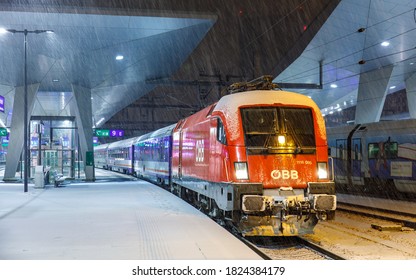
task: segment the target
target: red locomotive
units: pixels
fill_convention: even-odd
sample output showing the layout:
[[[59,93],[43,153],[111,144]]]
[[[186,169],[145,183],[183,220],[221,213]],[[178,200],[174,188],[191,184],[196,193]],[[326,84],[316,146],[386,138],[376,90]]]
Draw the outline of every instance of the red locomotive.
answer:
[[[257,88],[265,82],[256,82],[233,85],[234,92],[242,88],[248,91],[231,94],[223,97],[215,104],[177,123],[173,131],[172,152],[171,189],[177,194],[208,212],[211,216],[232,222],[243,235],[258,235],[263,236],[296,235],[311,232],[319,219],[333,219],[336,206],[336,200],[334,183],[328,178],[328,151],[324,120],[317,105],[307,96],[285,91],[267,90],[250,90],[250,88]]]

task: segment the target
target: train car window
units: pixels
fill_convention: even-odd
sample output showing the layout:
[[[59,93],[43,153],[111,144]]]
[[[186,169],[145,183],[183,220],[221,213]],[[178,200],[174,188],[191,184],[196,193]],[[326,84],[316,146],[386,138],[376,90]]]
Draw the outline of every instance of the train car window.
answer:
[[[225,145],[227,144],[226,139],[226,135],[224,126],[221,120],[222,119],[217,118],[217,140],[221,143]]]
[[[254,154],[263,153],[315,153],[316,149],[314,130],[314,124],[311,110],[306,108],[272,107],[260,107],[256,108],[245,108],[241,109],[241,113],[245,138],[245,143],[250,153]]]
[[[395,142],[385,141],[387,142],[369,143],[368,146],[368,155],[369,159],[394,159],[398,157],[398,144],[399,143]]]
[[[342,159],[346,159],[347,157],[347,140],[345,139],[337,139],[336,142],[336,158]]]
[[[161,139],[158,139],[158,149],[159,157],[159,161],[164,161],[164,145],[163,138],[159,138]]]

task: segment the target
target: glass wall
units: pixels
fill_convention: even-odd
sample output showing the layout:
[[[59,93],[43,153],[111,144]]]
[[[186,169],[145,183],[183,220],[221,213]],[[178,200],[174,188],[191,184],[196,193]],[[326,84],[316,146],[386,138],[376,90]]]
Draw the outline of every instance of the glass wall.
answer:
[[[74,119],[73,117],[56,118],[32,117],[30,124],[30,157],[31,177],[33,177],[35,166],[40,165],[50,168],[50,173],[55,172],[71,178],[79,177],[78,160],[78,137],[77,130]]]

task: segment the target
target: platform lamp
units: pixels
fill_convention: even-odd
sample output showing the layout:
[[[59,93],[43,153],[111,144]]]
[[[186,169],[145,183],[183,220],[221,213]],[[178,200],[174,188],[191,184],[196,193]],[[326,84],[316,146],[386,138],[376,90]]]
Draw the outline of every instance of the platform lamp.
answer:
[[[27,35],[32,33],[36,34],[45,33],[53,33],[53,30],[31,30],[23,29],[25,30],[7,29],[2,29],[1,32],[7,32],[15,34],[16,33],[22,33],[24,36],[24,125],[24,148],[23,146],[24,152],[24,192],[28,192],[28,171],[30,167],[29,162],[30,159],[28,150],[28,117],[27,82]]]

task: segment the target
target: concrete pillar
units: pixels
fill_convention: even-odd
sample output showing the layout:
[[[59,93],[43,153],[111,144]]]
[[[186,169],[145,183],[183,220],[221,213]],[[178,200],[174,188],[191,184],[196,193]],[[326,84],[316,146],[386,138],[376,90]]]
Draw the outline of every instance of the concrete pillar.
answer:
[[[85,88],[84,87],[72,84],[72,89],[74,96],[75,102],[74,111],[76,119],[80,141],[80,145],[85,171],[86,181],[95,181],[94,166],[86,166],[87,153],[93,152],[93,145],[92,112],[91,93],[91,89]]]
[[[410,117],[411,118],[413,119],[416,118],[416,74],[413,74],[412,76],[408,78],[405,82],[406,86],[406,92],[407,96],[408,106]]]
[[[11,122],[10,133],[7,157],[6,158],[6,166],[4,176],[5,181],[15,180],[15,178],[19,160],[23,149],[24,139],[24,86],[15,88],[12,118]],[[27,95],[28,94],[27,100],[28,102],[27,106],[28,110],[28,126],[29,124],[35,102],[35,97],[38,90],[40,84],[38,83],[36,84],[28,85]],[[29,132],[28,135],[30,137]]]
[[[387,91],[387,86],[394,66],[389,66],[366,73],[361,74],[360,77],[358,92],[355,119],[355,123],[358,124],[377,122],[379,121],[381,116]]]

